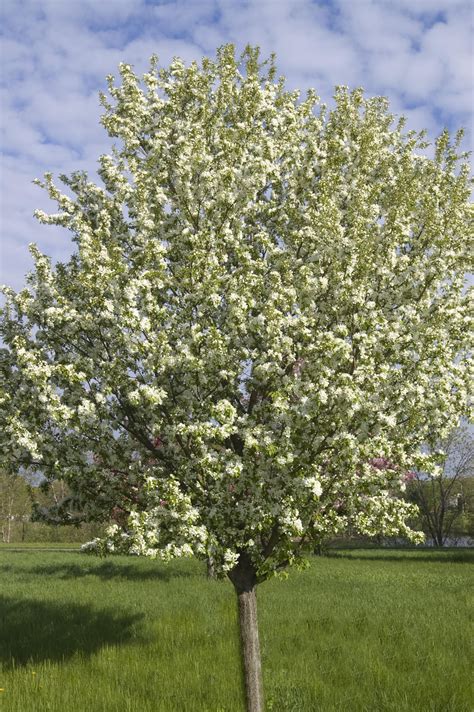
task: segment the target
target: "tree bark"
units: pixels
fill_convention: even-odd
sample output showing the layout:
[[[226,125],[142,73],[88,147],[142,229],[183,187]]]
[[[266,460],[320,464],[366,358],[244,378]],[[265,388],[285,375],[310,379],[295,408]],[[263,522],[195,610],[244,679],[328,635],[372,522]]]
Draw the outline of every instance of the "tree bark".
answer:
[[[251,590],[237,592],[242,655],[247,703],[247,712],[263,712],[263,692],[260,649],[258,629],[256,593],[256,585]]]
[[[210,555],[208,555],[207,560],[207,577],[211,579],[216,579],[216,577],[215,566],[213,557]]]
[[[242,554],[236,568],[228,575],[234,585],[237,596],[243,670],[247,705],[247,712],[263,712],[263,689],[261,661],[258,627],[256,589],[257,585],[255,570],[246,554]]]

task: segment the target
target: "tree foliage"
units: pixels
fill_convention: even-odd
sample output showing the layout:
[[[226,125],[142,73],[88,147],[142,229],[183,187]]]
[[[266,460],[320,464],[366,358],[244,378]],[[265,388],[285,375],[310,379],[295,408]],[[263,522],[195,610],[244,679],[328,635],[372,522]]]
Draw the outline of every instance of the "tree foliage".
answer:
[[[229,45],[210,58],[186,67],[179,58],[160,71],[154,58],[142,85],[130,66],[121,64],[119,86],[109,77],[109,99],[102,96],[104,128],[118,143],[113,152],[100,158],[101,187],[81,173],[60,177],[67,190],[62,193],[48,173],[42,184],[59,208],[58,214],[35,213],[41,222],[69,228],[77,249],[69,261],[55,266],[32,244],[35,267],[22,291],[7,290],[2,319],[2,455],[10,468],[38,467],[49,478],[65,478],[75,495],[67,504],[85,519],[116,518],[105,547],[154,556],[212,555],[217,570],[233,575],[244,559],[259,581],[297,559],[303,547],[352,526],[362,533],[413,536],[405,523],[412,506],[397,496],[406,468],[431,469],[437,460],[419,450],[433,432],[444,435],[465,411],[468,371],[469,295],[462,292],[471,239],[468,166],[445,131],[436,142],[434,159],[423,157],[424,138],[394,122],[385,99],[338,87],[331,112],[311,90],[304,100],[275,79],[274,63],[260,63],[257,50],[247,49],[240,61]],[[394,467],[379,469],[370,462],[384,456]]]

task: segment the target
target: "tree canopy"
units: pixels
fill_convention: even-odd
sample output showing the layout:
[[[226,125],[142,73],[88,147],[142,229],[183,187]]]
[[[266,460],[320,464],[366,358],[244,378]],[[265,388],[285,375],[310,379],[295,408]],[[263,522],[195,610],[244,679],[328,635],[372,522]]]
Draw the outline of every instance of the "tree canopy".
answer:
[[[65,226],[72,234],[76,250],[68,262],[55,265],[32,244],[35,267],[20,293],[5,287],[6,303],[1,319],[2,457],[9,469],[37,468],[48,478],[62,477],[73,489],[62,515],[90,519],[115,518],[106,547],[160,557],[211,553],[218,569],[231,575],[245,558],[258,581],[295,560],[303,546],[351,526],[363,533],[413,536],[405,522],[412,506],[396,496],[410,467],[431,471],[437,458],[422,453],[420,444],[448,432],[467,410],[469,313],[464,277],[472,241],[468,164],[446,131],[438,138],[432,160],[424,155],[425,136],[404,129],[404,120],[394,121],[386,100],[338,86],[333,109],[328,110],[312,90],[302,99],[276,78],[274,62],[263,63],[251,47],[238,59],[232,46],[225,46],[211,59],[186,66],[179,58],[160,70],[154,57],[141,83],[130,65],[120,64],[120,85],[109,76],[109,99],[102,95],[104,128],[118,142],[111,154],[100,156],[101,185],[93,184],[83,172],[61,177],[64,193],[47,173],[41,184],[58,204],[58,214],[35,213],[40,222]]]

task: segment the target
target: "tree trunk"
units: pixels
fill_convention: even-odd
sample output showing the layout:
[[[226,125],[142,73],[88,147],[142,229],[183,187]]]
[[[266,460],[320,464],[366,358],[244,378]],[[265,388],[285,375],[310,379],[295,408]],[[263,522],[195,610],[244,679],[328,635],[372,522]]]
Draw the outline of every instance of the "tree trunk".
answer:
[[[242,654],[243,660],[245,684],[247,703],[247,712],[263,712],[263,692],[260,649],[258,629],[256,593],[256,585],[250,591],[237,591],[238,599],[238,607]]]
[[[213,557],[210,555],[208,555],[207,560],[207,577],[211,579],[216,579],[215,565]]]
[[[238,565],[229,575],[237,593],[239,625],[240,629],[241,649],[247,706],[247,712],[263,712],[263,690],[260,649],[258,627],[256,590],[257,584],[255,570],[246,554],[241,554]]]
[[[14,502],[13,494],[10,498],[9,502],[8,515],[7,536],[7,542],[5,543],[10,543],[11,535],[11,529],[12,515],[14,503]]]

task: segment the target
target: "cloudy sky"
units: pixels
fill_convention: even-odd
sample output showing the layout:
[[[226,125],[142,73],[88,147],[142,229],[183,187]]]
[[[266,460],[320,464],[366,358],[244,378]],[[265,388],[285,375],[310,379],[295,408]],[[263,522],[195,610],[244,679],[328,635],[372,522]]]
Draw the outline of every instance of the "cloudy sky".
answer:
[[[64,259],[72,249],[68,231],[38,224],[32,216],[34,208],[55,209],[32,180],[49,170],[56,175],[84,168],[94,177],[97,157],[108,150],[109,142],[99,124],[98,90],[105,89],[105,75],[115,73],[119,61],[131,62],[140,73],[146,70],[149,56],[155,52],[165,66],[175,54],[188,61],[214,54],[216,46],[233,41],[240,50],[248,43],[260,45],[265,55],[276,52],[278,66],[291,88],[313,86],[324,100],[330,100],[334,85],[363,86],[369,94],[388,95],[393,112],[407,115],[409,128],[426,128],[433,138],[444,128],[467,127],[466,148],[470,148],[473,94],[472,57],[473,17],[470,0],[171,0],[3,0],[0,8],[1,58],[1,163],[0,282],[20,288],[31,265],[27,244],[33,241],[53,259]]]

